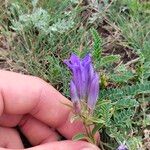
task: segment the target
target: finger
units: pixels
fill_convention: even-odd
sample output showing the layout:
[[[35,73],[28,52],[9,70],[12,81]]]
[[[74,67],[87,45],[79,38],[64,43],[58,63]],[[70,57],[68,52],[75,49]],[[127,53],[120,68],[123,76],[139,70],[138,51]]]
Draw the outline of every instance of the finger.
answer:
[[[50,142],[55,141],[57,141],[59,138],[59,136],[57,132],[53,129],[49,127],[45,124],[34,118],[30,115],[27,115],[23,117],[21,122],[19,124],[20,128],[23,133],[27,138],[31,144],[35,146],[36,145],[37,145]]]
[[[37,145],[43,143],[49,142],[56,141],[60,138],[59,137],[58,133],[55,132],[54,129],[50,129],[47,125],[34,118],[30,115],[27,115],[23,117],[23,119],[22,116],[23,115],[11,115],[3,114],[0,118],[0,125],[2,126],[13,127],[15,126],[19,123],[21,130],[23,133],[28,139],[32,145]],[[19,121],[21,120],[21,122]]]
[[[0,96],[1,108],[0,112],[1,112],[14,115],[31,113],[32,114],[36,117],[54,127],[61,125],[67,118],[70,111],[70,108],[62,104],[61,102],[69,104],[70,102],[51,86],[45,82],[37,78],[31,76],[21,75],[16,73],[4,71],[0,71]]]
[[[15,129],[0,127],[0,147],[6,148],[10,148],[14,149],[12,148],[16,149],[23,148],[23,146],[22,142],[18,133]]]
[[[21,75],[16,73],[4,71],[0,71],[0,92],[1,92],[0,96],[1,100],[0,99],[1,104],[1,108],[0,112],[11,114],[15,115],[28,113],[30,111],[36,106],[39,100],[40,95],[41,85],[42,85],[40,81],[37,81],[37,79],[33,77]]]
[[[2,114],[0,117],[0,126],[10,127],[14,127],[17,126],[17,125],[20,121],[22,117],[22,115],[14,115]]]
[[[80,141],[71,141],[67,140],[69,141],[54,142],[41,145],[34,147],[26,149],[29,150],[99,150],[99,148],[94,145],[91,144],[86,142]],[[7,150],[2,148],[1,148],[0,149],[1,150]],[[7,149],[8,150],[13,150],[11,149]],[[19,150],[21,150],[20,148]]]
[[[16,73],[4,71],[0,71],[0,101],[1,105],[0,106],[1,108],[0,112],[3,112],[9,114],[24,114],[29,113],[41,121],[53,128],[58,128],[58,131],[66,137],[66,138],[71,139],[74,134],[84,131],[82,123],[78,121],[70,124],[70,120],[68,118],[70,114],[71,110],[68,106],[64,105],[63,103],[71,105],[71,102],[68,100],[57,91],[51,86],[42,80],[39,79],[31,76],[21,75]]]
[[[52,130],[51,132],[51,129],[42,122],[34,118],[30,115],[26,115],[26,116],[22,118],[22,115],[11,115],[3,114],[0,118],[0,124],[1,126],[10,127],[14,127],[19,124],[21,128],[21,129],[24,134],[29,140],[32,145],[36,145],[40,143],[55,141],[57,141],[59,139],[59,135],[55,132]],[[76,129],[73,131],[72,128],[67,127],[69,126],[63,126],[57,130],[62,130],[62,134],[64,129],[65,127],[66,129],[64,130],[68,130],[68,132],[71,133],[67,135],[70,136],[70,137],[75,134],[74,131],[75,133]],[[100,139],[99,134],[100,133],[96,133],[95,138],[96,140],[97,138],[97,143],[98,143]],[[80,128],[77,124],[77,121],[74,125],[74,128]],[[68,122],[70,122],[70,116],[68,119]],[[34,133],[36,133],[41,133],[38,135]],[[81,125],[80,122],[79,125]],[[21,123],[20,121],[21,119]],[[46,126],[46,130],[45,127]],[[50,133],[49,131],[50,129]],[[52,133],[54,132],[54,134]],[[42,136],[41,134],[42,132]],[[48,128],[48,131],[47,129]]]

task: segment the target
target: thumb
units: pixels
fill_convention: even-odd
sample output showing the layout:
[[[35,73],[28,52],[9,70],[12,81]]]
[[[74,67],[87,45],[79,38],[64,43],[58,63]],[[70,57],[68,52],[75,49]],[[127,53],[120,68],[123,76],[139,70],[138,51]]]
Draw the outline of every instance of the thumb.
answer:
[[[60,141],[49,143],[42,145],[37,146],[32,148],[27,149],[30,150],[42,150],[40,149],[45,150],[51,150],[49,149],[56,150],[99,150],[97,146],[96,148],[96,146],[91,144],[87,142],[81,141],[75,141],[68,140],[64,141]]]
[[[30,148],[26,149],[27,150],[51,150],[49,149],[56,150],[100,150],[99,148],[94,145],[91,144],[83,141],[75,141],[67,140],[65,141],[53,142],[45,144],[44,144]],[[0,150],[6,150],[6,149],[2,148],[0,148]],[[7,149],[8,150],[13,150],[11,149]],[[22,149],[17,149],[20,150]]]

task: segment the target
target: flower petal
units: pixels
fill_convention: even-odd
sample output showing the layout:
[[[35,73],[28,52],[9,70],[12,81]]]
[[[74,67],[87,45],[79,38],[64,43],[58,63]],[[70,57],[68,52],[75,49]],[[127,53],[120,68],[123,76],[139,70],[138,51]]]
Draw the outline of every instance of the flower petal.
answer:
[[[77,89],[73,81],[71,79],[70,87],[70,91],[71,99],[73,103],[79,102],[79,98],[78,94]]]
[[[88,100],[87,103],[89,108],[93,110],[97,101],[99,92],[99,78],[97,74],[95,72],[95,74],[90,84],[88,96]]]
[[[69,60],[64,60],[64,63],[69,67],[67,68],[72,69],[73,65],[71,64]]]
[[[80,58],[73,53],[72,53],[70,58],[70,62],[75,65],[76,64],[80,64]]]
[[[64,61],[65,63],[72,72],[73,76],[71,83],[71,89],[74,89],[71,91],[75,91],[76,95],[73,94],[75,92],[71,92],[72,94],[74,96],[71,96],[73,101],[76,101],[77,98],[78,100],[79,101],[83,100],[88,103],[87,104],[89,108],[94,109],[94,107],[96,103],[98,97],[99,91],[99,80],[98,76],[94,71],[94,69],[92,65],[91,55],[89,54],[87,54],[81,61],[80,59],[77,55],[73,54],[72,54],[69,60],[66,60]]]
[[[77,66],[77,67],[73,69],[73,79],[74,83],[76,86],[80,100],[82,99],[83,93],[84,90],[82,89],[84,88],[83,85],[84,76],[83,67],[81,66]]]
[[[89,80],[91,81],[93,79],[94,73],[94,69],[92,65],[93,64],[90,64],[89,69]]]
[[[82,59],[82,65],[85,66],[86,66],[86,65],[91,63],[91,56],[92,55],[88,54]]]
[[[128,150],[127,146],[123,144],[121,144],[118,148],[117,150]]]

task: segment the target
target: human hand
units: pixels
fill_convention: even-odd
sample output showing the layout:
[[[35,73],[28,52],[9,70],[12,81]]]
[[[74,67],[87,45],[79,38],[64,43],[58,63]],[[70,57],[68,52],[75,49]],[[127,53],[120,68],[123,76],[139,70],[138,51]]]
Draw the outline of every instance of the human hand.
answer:
[[[1,70],[0,73],[0,146],[0,150],[7,150],[4,148],[9,148],[9,150],[14,149],[24,149],[23,145],[19,135],[13,127],[18,126],[23,134],[25,135],[31,144],[36,147],[29,148],[29,150],[79,150],[83,149],[88,150],[98,150],[97,147],[89,143],[82,141],[71,141],[71,138],[76,134],[80,132],[84,132],[84,128],[81,122],[77,121],[73,123],[70,123],[71,109],[62,103],[65,103],[71,105],[72,103],[64,97],[56,90],[51,86],[42,80],[36,77],[24,75],[22,75],[15,73]],[[59,134],[63,135],[67,140],[63,141],[59,141]]]

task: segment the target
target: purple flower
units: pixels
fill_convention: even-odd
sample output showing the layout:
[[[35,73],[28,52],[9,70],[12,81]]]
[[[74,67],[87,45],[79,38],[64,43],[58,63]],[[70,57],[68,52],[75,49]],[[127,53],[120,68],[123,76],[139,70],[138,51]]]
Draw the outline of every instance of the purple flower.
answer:
[[[123,144],[121,144],[118,148],[117,150],[128,150],[127,146]]]
[[[74,54],[72,54],[69,60],[66,60],[64,61],[65,63],[71,71],[72,73],[72,79],[70,85],[70,87],[71,99],[75,106],[76,105],[82,101],[88,102],[87,103],[88,107],[92,110],[93,110],[97,101],[99,92],[99,78],[97,73],[95,72],[94,71],[90,54],[87,54],[82,60],[77,56]]]

